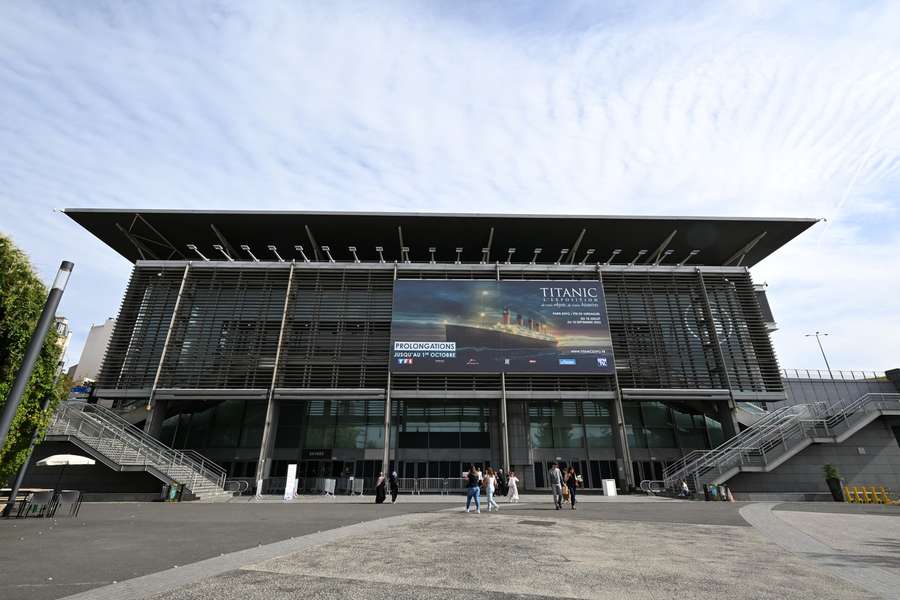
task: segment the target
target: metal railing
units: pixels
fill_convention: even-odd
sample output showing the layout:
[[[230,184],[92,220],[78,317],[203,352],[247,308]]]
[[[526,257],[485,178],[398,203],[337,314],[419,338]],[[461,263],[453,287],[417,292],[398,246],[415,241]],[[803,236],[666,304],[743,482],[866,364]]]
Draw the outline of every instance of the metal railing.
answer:
[[[100,405],[81,402],[67,402],[60,405],[47,431],[47,435],[63,435],[75,437],[96,450],[118,465],[138,465],[155,469],[171,479],[184,485],[192,491],[224,491],[225,471],[218,465],[194,451],[180,451],[169,447],[132,425],[112,411]]]
[[[677,488],[684,479],[697,492],[702,485],[733,469],[745,466],[767,466],[795,449],[806,440],[818,438],[834,438],[852,429],[869,413],[886,410],[900,410],[900,393],[868,393],[856,399],[833,404],[817,403],[791,406],[773,411],[733,438],[715,449],[707,451],[696,450],[664,468],[663,477],[667,488]]]
[[[859,382],[888,381],[884,373],[879,373],[874,371],[838,370],[806,369],[781,369],[781,375],[783,379],[794,379],[838,381]]]

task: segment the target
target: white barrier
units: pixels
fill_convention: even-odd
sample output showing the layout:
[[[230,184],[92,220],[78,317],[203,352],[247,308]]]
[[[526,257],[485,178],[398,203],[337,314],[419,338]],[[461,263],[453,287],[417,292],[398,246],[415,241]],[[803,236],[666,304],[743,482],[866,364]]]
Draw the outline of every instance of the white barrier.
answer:
[[[322,492],[323,495],[329,496],[333,498],[335,490],[336,484],[336,479],[323,479]]]

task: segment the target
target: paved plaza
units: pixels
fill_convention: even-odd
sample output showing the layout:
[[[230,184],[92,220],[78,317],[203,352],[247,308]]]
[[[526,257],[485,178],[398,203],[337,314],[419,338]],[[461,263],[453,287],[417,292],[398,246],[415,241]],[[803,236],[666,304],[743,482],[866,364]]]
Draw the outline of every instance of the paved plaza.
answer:
[[[77,519],[0,521],[0,561],[4,566],[0,597],[12,600],[64,598],[191,600],[203,598],[279,599],[296,598],[470,598],[476,593],[486,598],[653,598],[704,597],[800,599],[900,598],[900,508],[828,504],[706,503],[636,497],[585,497],[576,510],[556,511],[545,497],[528,495],[520,505],[502,505],[499,513],[464,514],[459,497],[402,497],[397,506],[307,497],[292,503],[240,501],[218,504],[87,504]]]

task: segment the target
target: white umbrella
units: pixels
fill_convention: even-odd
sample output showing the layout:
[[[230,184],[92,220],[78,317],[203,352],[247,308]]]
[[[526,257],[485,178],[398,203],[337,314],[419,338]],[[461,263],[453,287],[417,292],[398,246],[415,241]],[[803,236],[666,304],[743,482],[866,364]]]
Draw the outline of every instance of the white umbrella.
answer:
[[[36,464],[39,466],[57,466],[80,465],[94,465],[96,461],[90,458],[82,456],[69,454],[61,454],[57,455],[53,455],[40,460]]]
[[[71,465],[94,465],[96,461],[84,456],[68,454],[59,454],[50,456],[40,460],[35,464],[38,466],[61,466],[62,468],[54,490],[59,489],[64,471],[66,466]]]

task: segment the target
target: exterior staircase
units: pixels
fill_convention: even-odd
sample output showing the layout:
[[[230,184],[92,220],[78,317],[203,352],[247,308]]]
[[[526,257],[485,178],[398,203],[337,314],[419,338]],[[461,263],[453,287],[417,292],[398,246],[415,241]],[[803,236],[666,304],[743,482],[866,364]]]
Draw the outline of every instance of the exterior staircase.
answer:
[[[166,446],[105,407],[81,402],[64,402],[58,408],[44,438],[50,441],[67,441],[77,446],[97,460],[116,471],[146,471],[167,484],[179,483],[198,499],[210,501],[230,498],[234,493],[224,491],[225,471],[212,461],[193,451],[180,451]]]
[[[828,404],[822,403],[795,405],[777,409],[758,419],[751,426],[713,450],[696,450],[666,467],[663,472],[665,489],[678,490],[683,479],[695,492],[701,490],[704,484],[721,484],[740,472],[770,472],[810,445],[816,443],[841,443],[883,415],[900,415],[900,393],[868,393],[855,400]]]

